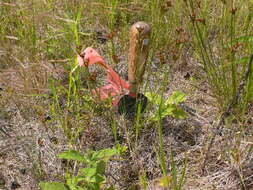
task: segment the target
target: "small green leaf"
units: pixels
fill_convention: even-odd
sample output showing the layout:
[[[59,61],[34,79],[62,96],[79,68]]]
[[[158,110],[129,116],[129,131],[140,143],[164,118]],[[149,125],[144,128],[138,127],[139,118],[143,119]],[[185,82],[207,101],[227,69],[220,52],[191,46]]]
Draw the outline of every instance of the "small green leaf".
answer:
[[[105,149],[95,152],[90,153],[88,157],[89,157],[91,162],[95,162],[99,160],[103,160],[108,161],[112,156],[120,154],[119,153],[119,151],[115,148],[111,149]]]
[[[98,174],[103,175],[105,174],[106,164],[106,162],[104,161],[100,161],[97,165],[96,170]]]
[[[74,176],[73,178],[75,181],[77,185],[80,181],[81,182],[85,180],[85,177],[80,175],[76,176]]]
[[[75,189],[75,188],[77,184],[78,183],[76,183],[74,178],[68,178],[66,181],[66,183],[71,190],[74,189]]]
[[[187,118],[187,113],[181,108],[180,108],[174,104],[169,104],[168,106],[156,114],[151,120],[156,121],[157,121],[165,117],[170,115],[171,116],[175,117],[176,118],[184,119]]]
[[[117,144],[116,146],[117,152],[118,150],[119,155],[123,155],[127,150],[127,146],[124,146],[120,144]]]
[[[158,94],[149,92],[146,92],[145,95],[148,99],[148,100],[154,104],[159,105],[163,104],[164,100],[162,96]]]
[[[165,103],[166,105],[170,104],[174,104],[178,105],[180,103],[184,102],[186,100],[186,96],[183,92],[179,91],[174,91],[176,92],[172,92],[174,93],[167,99]]]
[[[89,179],[95,175],[97,173],[96,168],[84,168],[80,170],[85,177],[89,177],[87,178]]]
[[[169,104],[162,112],[161,114],[163,118],[164,117],[168,115],[172,115],[173,111],[178,108],[175,106],[177,105],[171,104]]]
[[[82,162],[86,162],[85,158],[84,157],[80,152],[74,150],[70,150],[59,154],[59,158],[70,160],[73,160]]]
[[[181,108],[176,108],[178,109],[173,110],[172,115],[176,118],[183,119],[187,118],[188,114],[187,116],[187,112],[184,112],[186,111]]]
[[[68,190],[68,188],[64,185],[66,184],[55,182],[50,183],[46,182],[40,182],[39,185],[42,190]]]
[[[117,155],[118,154],[118,150],[114,148],[112,149],[106,149],[100,150],[97,156],[98,156],[98,158],[102,159],[106,159],[107,160],[111,158],[113,156]]]
[[[160,119],[159,115],[155,115],[157,116],[154,116],[150,119],[153,121],[159,121]],[[162,119],[162,118],[161,117],[161,119]]]
[[[95,176],[94,177],[95,182],[94,180],[95,184],[101,185],[99,184],[105,183],[105,177],[100,175],[97,175]]]
[[[169,115],[172,115],[172,111],[175,109],[170,105],[170,106],[166,108],[159,112],[157,112],[155,116],[150,119],[154,121],[159,121],[159,120],[164,118],[165,117]]]

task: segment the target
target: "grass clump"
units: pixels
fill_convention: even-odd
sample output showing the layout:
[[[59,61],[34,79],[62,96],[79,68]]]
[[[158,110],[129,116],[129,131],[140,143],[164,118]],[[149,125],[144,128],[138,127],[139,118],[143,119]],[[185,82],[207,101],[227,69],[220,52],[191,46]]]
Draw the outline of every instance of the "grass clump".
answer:
[[[205,2],[193,1],[185,1],[189,18],[192,24],[192,33],[195,37],[196,44],[198,49],[198,56],[200,59],[211,85],[213,93],[221,109],[224,110],[232,100],[239,92],[238,90],[239,84],[245,80],[251,87],[250,80],[244,77],[246,72],[250,69],[249,64],[249,59],[252,53],[252,48],[249,48],[250,41],[241,42],[240,38],[245,38],[241,36],[248,36],[249,28],[248,23],[252,19],[250,18],[252,5],[247,2],[241,2],[239,3],[235,1],[227,2],[220,2],[219,5],[206,1]],[[211,17],[213,10],[220,12],[220,16]],[[249,100],[247,98],[242,100],[247,102],[241,104],[246,105]],[[244,89],[247,91],[242,95],[249,94],[248,89]],[[241,23],[241,18],[247,17]],[[241,60],[247,60],[245,62]]]

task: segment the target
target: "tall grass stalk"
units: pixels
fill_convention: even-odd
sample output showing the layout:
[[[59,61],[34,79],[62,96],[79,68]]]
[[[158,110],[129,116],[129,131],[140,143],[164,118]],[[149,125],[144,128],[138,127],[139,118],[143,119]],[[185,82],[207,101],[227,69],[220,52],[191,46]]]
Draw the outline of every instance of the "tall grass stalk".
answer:
[[[241,28],[238,23],[238,19],[241,13],[237,8],[234,1],[230,1],[226,4],[220,3],[222,8],[220,8],[222,13],[221,17],[217,17],[217,19],[212,18],[212,21],[205,12],[210,11],[212,6],[218,6],[212,3],[206,4],[209,1],[203,1],[204,5],[202,4],[197,6],[195,1],[189,0],[190,1],[185,1],[188,14],[192,24],[193,34],[196,40],[196,44],[199,51],[200,59],[201,59],[206,73],[209,80],[209,83],[216,98],[221,110],[225,110],[230,101],[236,96],[239,83],[241,79],[244,74],[241,70],[242,66],[238,63],[240,58],[237,52],[237,39],[238,35]],[[220,40],[215,47],[210,38],[211,27],[213,23],[209,22],[216,22],[221,23],[222,28],[219,32],[220,36]],[[216,47],[220,52],[213,52]],[[225,32],[229,29],[229,33]],[[246,22],[245,26],[249,25]],[[229,24],[226,22],[229,21]]]
[[[179,173],[176,163],[174,159],[174,156],[172,150],[171,151],[170,157],[171,163],[171,174],[172,178],[171,182],[172,181],[171,185],[173,190],[181,190],[183,189],[183,185],[184,185],[186,181],[186,176],[188,163],[188,159],[189,158],[185,157],[183,168],[181,172],[181,175],[179,175]]]
[[[160,101],[160,103],[158,107],[158,112],[159,120],[157,122],[158,139],[159,145],[159,149],[157,154],[160,164],[162,171],[164,177],[168,175],[167,167],[166,156],[164,144],[163,133],[163,124],[162,113],[162,109],[164,102],[162,101]],[[168,86],[168,82],[167,77],[168,73],[166,72],[164,75],[162,84],[161,85],[161,91],[162,96],[163,96],[166,90],[166,86]],[[167,178],[164,179],[166,179],[166,183],[169,183]]]
[[[74,37],[75,47],[79,47],[80,46],[79,31],[80,20],[82,15],[82,10],[83,12],[84,7],[81,5],[78,10],[73,21],[73,22],[68,23],[70,24],[70,28],[72,32]],[[80,70],[76,70],[78,71],[73,75],[73,74],[74,73],[70,72],[69,78],[69,82],[68,99],[68,107],[69,105],[70,107],[71,97],[74,97],[76,100],[74,103],[78,103],[76,97],[77,98],[78,97],[76,93],[77,93],[77,88],[79,87],[75,86],[78,84],[76,82],[80,81],[80,72],[77,72]],[[77,54],[74,59],[74,64],[73,62],[72,66],[71,70],[72,70],[78,65]]]

